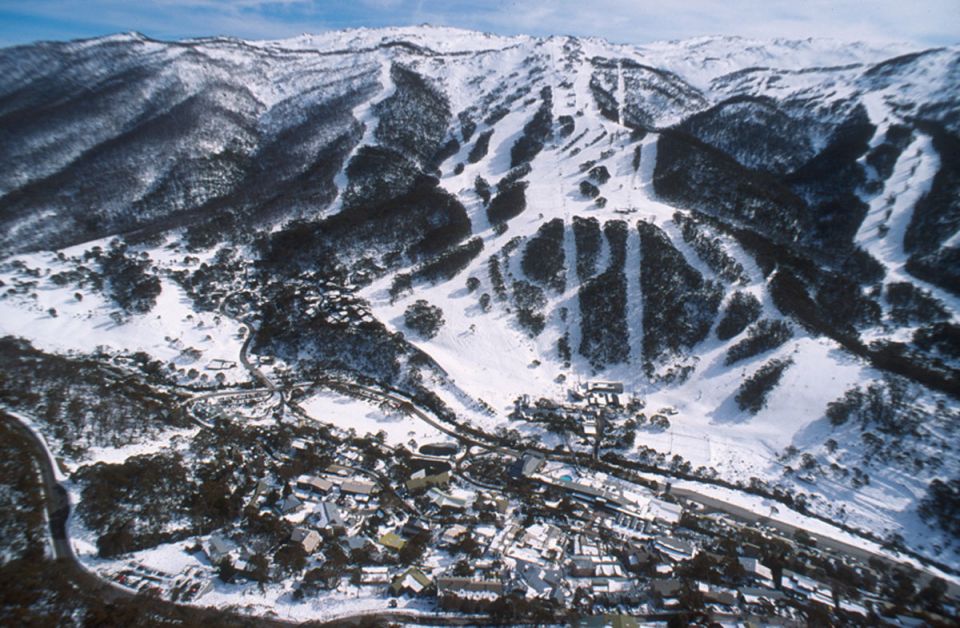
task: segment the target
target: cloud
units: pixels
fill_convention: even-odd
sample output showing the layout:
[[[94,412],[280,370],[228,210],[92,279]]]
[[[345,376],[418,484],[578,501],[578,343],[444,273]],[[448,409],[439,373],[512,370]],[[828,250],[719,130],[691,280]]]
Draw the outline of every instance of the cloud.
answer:
[[[685,0],[676,3],[659,0],[417,0],[159,0],[135,3],[128,0],[33,0],[0,0],[0,41],[9,43],[30,41],[41,37],[74,38],[135,29],[160,38],[178,38],[209,35],[231,35],[247,38],[274,38],[338,28],[364,26],[407,25],[425,22],[511,34],[548,35],[552,34],[593,35],[624,43],[639,43],[704,35],[731,34],[754,38],[789,38],[828,37],[842,40],[907,41],[924,47],[958,42],[956,25],[960,23],[960,4],[955,0],[929,0],[919,3],[885,0],[724,0]]]

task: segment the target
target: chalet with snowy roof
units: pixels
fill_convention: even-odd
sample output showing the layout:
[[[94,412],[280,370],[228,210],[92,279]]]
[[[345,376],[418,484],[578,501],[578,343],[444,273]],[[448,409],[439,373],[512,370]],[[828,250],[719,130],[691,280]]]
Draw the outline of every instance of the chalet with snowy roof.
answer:
[[[290,538],[291,542],[300,546],[306,554],[311,554],[317,549],[321,541],[321,535],[315,530],[302,527],[297,527],[293,529]]]
[[[568,568],[571,574],[576,577],[619,578],[624,577],[623,569],[619,561],[615,558],[611,556],[587,556],[582,555],[572,557],[568,564]]]
[[[464,533],[468,532],[468,528],[460,524],[454,524],[444,530],[440,536],[439,543],[440,547],[446,547],[455,544]]]
[[[332,474],[336,476],[340,476],[341,478],[349,476],[352,472],[351,468],[335,463],[331,463],[333,464],[328,465],[325,471],[328,474]]]
[[[670,525],[676,525],[680,520],[683,513],[683,507],[677,504],[668,502],[657,498],[653,498],[648,502],[646,511],[644,513],[644,518],[661,522]]]
[[[390,587],[390,591],[392,595],[398,595],[405,593],[415,595],[420,595],[427,591],[433,584],[430,578],[417,568],[411,567],[394,578]]]
[[[653,544],[654,548],[671,560],[676,561],[682,561],[691,559],[696,555],[697,549],[692,543],[675,537],[660,536],[655,539]]]
[[[540,565],[523,561],[517,561],[516,575],[522,591],[527,598],[541,598],[550,597],[554,590],[561,587],[562,581],[562,575],[558,570],[546,568]]]
[[[292,494],[286,497],[282,502],[280,507],[282,514],[290,514],[295,512],[303,506],[303,501],[294,495]]]
[[[431,488],[427,494],[427,498],[440,509],[465,510],[469,504],[469,500],[465,497],[454,495],[440,490],[436,488]]]
[[[317,523],[319,527],[336,531],[345,530],[347,526],[341,515],[338,506],[334,503],[325,501],[320,503],[317,512]]]
[[[347,549],[351,551],[364,549],[368,546],[372,545],[372,541],[368,537],[355,535],[351,535],[346,538],[345,541],[347,545]]]
[[[204,552],[211,564],[217,565],[222,560],[239,548],[235,543],[219,533],[214,533],[209,538],[206,544],[203,546]]]
[[[349,480],[342,483],[340,489],[341,493],[353,496],[357,501],[367,501],[375,491],[375,484],[370,482],[355,480]]]
[[[807,599],[814,600],[829,606],[833,606],[833,595],[831,587],[827,585],[808,577],[789,570],[783,570],[781,580],[781,584],[780,588],[786,593],[799,600],[803,600]]]
[[[313,476],[302,476],[297,479],[296,485],[298,489],[307,493],[317,495],[325,495],[329,493],[333,486],[333,484],[330,480]]]
[[[421,534],[430,532],[430,526],[422,520],[415,518],[410,518],[402,527],[400,531],[400,535],[406,538],[412,538]]]
[[[595,381],[580,383],[574,388],[569,389],[569,393],[574,399],[581,400],[586,399],[588,394],[622,394],[624,390],[622,382],[613,382]]]
[[[772,604],[778,601],[785,599],[784,593],[767,588],[753,587],[740,587],[739,592],[739,597],[744,604],[753,605],[761,605],[767,603]]]
[[[566,538],[565,533],[555,525],[547,524],[534,524],[521,533],[518,540],[518,545],[531,549],[544,558],[550,560],[559,560],[562,556]]]
[[[706,602],[718,604],[725,606],[734,606],[737,601],[737,590],[712,585],[701,582],[697,584],[697,589],[703,597]]]

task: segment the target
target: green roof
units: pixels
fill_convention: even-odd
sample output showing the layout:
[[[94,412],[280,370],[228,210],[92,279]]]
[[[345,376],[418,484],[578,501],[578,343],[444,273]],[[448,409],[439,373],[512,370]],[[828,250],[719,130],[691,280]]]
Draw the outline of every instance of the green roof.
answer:
[[[577,621],[573,624],[578,628],[638,628],[639,625],[635,617],[623,614],[609,614],[583,618]]]
[[[432,582],[422,571],[415,567],[410,567],[404,572],[396,576],[391,583],[391,589],[396,595],[407,587],[416,593],[420,593],[425,589],[431,586]],[[413,580],[415,584],[409,582]]]
[[[403,549],[407,542],[395,533],[389,532],[380,537],[379,543],[384,546],[397,551]]]

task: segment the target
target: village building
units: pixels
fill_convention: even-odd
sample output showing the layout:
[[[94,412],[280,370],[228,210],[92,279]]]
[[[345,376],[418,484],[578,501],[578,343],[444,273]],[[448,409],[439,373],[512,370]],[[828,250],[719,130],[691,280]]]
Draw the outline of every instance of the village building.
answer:
[[[460,524],[454,524],[444,530],[439,539],[439,545],[442,547],[446,547],[454,544],[458,541],[460,537],[468,531],[468,528]]]
[[[369,482],[354,480],[343,481],[340,487],[341,493],[351,495],[358,501],[365,501],[369,499],[375,490],[375,484]]]
[[[284,514],[288,514],[293,513],[300,509],[303,505],[303,501],[291,493],[284,499],[281,505],[281,512]]]
[[[808,577],[789,570],[783,570],[781,580],[781,589],[786,593],[799,600],[812,599],[829,606],[833,606],[833,595],[831,587]]]
[[[340,512],[338,506],[334,503],[325,501],[320,503],[317,512],[317,524],[322,528],[336,530],[345,530],[347,526]]]
[[[236,367],[236,362],[229,360],[215,358],[205,367],[209,370],[213,370],[217,371],[226,370],[232,369]]]
[[[369,585],[378,584],[385,585],[391,583],[391,579],[388,566],[363,566],[360,572],[360,583]]]
[[[421,469],[410,476],[410,478],[405,484],[407,491],[414,491],[432,487],[445,487],[449,485],[450,479],[450,475],[448,471],[444,471],[440,473],[428,475],[425,469]]]
[[[653,543],[654,548],[667,557],[674,561],[682,561],[691,559],[697,554],[697,548],[690,542],[674,537],[658,536]]]
[[[745,570],[750,578],[755,582],[761,585],[772,589],[774,585],[772,571],[767,567],[763,565],[755,558],[746,557],[740,556],[738,560],[740,564]]]
[[[321,535],[315,530],[301,527],[297,527],[292,530],[290,540],[295,544],[300,545],[306,554],[310,554],[314,552],[320,544],[321,540]]]
[[[522,532],[518,540],[518,545],[533,550],[545,559],[553,561],[562,558],[566,537],[564,533],[559,527],[549,524],[535,524]]]
[[[372,545],[372,540],[365,536],[352,535],[345,538],[345,541],[347,545],[347,549],[351,551],[360,550]]]
[[[508,472],[510,476],[516,479],[530,477],[539,471],[543,466],[545,462],[545,458],[540,454],[535,452],[524,452],[510,467]]]
[[[408,542],[394,532],[388,532],[380,537],[379,542],[382,545],[387,548],[398,552],[406,546]]]
[[[454,510],[465,510],[469,504],[469,500],[465,497],[457,496],[440,490],[436,488],[431,488],[427,494],[428,499],[439,508],[446,508]]]
[[[329,480],[313,476],[300,476],[296,482],[296,487],[302,491],[318,495],[325,495],[329,493],[334,484]]]
[[[697,589],[701,594],[706,602],[719,604],[725,606],[734,606],[737,601],[737,590],[721,587],[700,582]]]
[[[670,525],[675,525],[679,522],[683,512],[682,506],[655,498],[651,498],[648,504],[646,512],[644,514],[646,518],[654,520]]]
[[[203,546],[204,552],[211,564],[215,565],[219,564],[222,560],[238,549],[238,545],[219,533],[214,533],[209,538],[206,544]]]
[[[650,591],[655,595],[663,599],[675,598],[682,590],[683,586],[680,580],[673,578],[667,579],[653,579],[650,583]]]
[[[577,619],[572,624],[573,628],[638,628],[639,625],[636,618],[623,614],[605,614]]]
[[[432,586],[432,581],[419,569],[415,567],[411,567],[394,578],[390,586],[390,593],[393,595],[399,595],[403,593],[407,593],[415,595],[419,595],[423,593]]]
[[[563,577],[560,571],[556,569],[545,568],[541,565],[524,561],[517,561],[516,575],[520,591],[528,598],[550,598],[556,589],[562,590]]]
[[[413,538],[420,534],[430,532],[430,525],[419,519],[411,517],[402,527],[399,534],[405,538]]]
[[[739,595],[744,604],[754,605],[771,604],[784,599],[786,596],[781,592],[766,588],[750,587],[739,587]]]

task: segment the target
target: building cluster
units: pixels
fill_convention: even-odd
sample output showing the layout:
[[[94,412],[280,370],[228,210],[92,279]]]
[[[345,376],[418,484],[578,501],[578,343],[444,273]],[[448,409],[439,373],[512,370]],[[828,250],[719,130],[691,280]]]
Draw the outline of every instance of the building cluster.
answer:
[[[354,294],[356,287],[350,284],[343,286],[338,285],[323,279],[318,279],[316,284],[311,284],[298,289],[297,294],[303,301],[305,305],[305,315],[311,319],[322,319],[328,324],[345,326],[374,323],[374,318],[365,302]]]
[[[528,395],[522,395],[515,401],[511,419],[543,424],[549,431],[579,436],[581,445],[591,448],[599,447],[603,432],[610,431],[630,418],[635,423],[644,404],[643,400],[632,394],[625,394],[623,384],[619,382],[597,382],[580,383],[568,389],[567,400],[560,402],[546,398],[533,399]]]
[[[201,569],[194,567],[177,574],[171,574],[159,569],[149,567],[134,559],[121,565],[108,570],[103,575],[116,585],[147,595],[177,602],[188,603],[200,598],[212,589],[214,583]]]
[[[298,439],[280,459],[288,465],[299,461],[298,472],[282,481],[278,472],[263,478],[247,498],[247,507],[284,523],[283,547],[294,548],[303,561],[294,571],[280,569],[277,547],[259,547],[240,525],[200,539],[205,565],[174,576],[131,567],[113,575],[117,584],[188,602],[200,597],[223,576],[221,566],[228,561],[235,579],[292,583],[299,595],[320,595],[331,589],[385,599],[385,607],[415,600],[448,612],[483,613],[506,607],[582,614],[620,612],[641,616],[701,609],[717,617],[749,620],[777,618],[781,623],[805,621],[811,603],[831,612],[862,618],[887,604],[877,583],[853,591],[835,575],[838,564],[866,582],[879,578],[868,565],[809,546],[767,525],[763,518],[739,519],[709,501],[655,482],[629,481],[529,450],[514,457],[487,452],[502,461],[507,473],[494,477],[466,477],[460,469],[479,453],[450,444],[426,445],[416,454],[403,454],[371,439],[378,455],[365,450],[368,467],[359,451],[344,445],[319,467],[308,465],[319,445]],[[616,385],[590,386],[576,407],[589,408],[589,395],[602,395],[607,408],[625,404]]]

